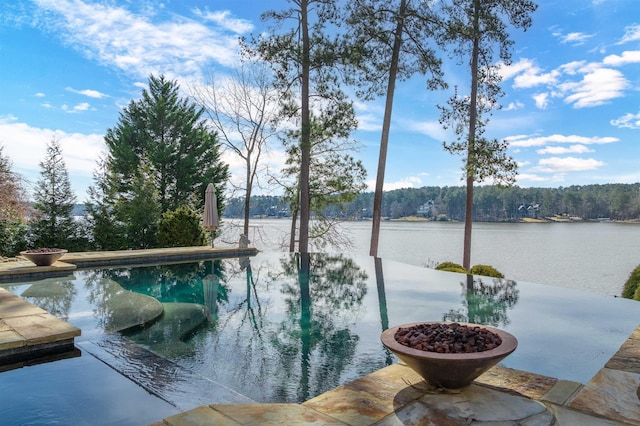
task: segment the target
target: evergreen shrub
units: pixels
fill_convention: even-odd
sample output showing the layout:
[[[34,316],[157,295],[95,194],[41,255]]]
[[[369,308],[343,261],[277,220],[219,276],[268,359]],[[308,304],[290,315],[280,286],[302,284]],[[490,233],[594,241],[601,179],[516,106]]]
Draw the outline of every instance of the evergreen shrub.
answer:
[[[625,284],[622,294],[622,298],[626,298],[640,301],[640,265],[638,265],[631,273],[628,279]]]
[[[504,275],[492,266],[479,264],[473,266],[469,272],[473,275],[478,275],[491,277],[498,278],[504,278]]]
[[[463,266],[459,264],[450,261],[446,261],[437,265],[434,269],[444,271],[461,273],[468,274],[485,276],[497,278],[504,278],[504,275],[492,266],[479,264],[472,267],[470,271],[465,270]]]
[[[450,261],[446,261],[437,265],[435,268],[437,270],[452,272],[462,273],[466,274],[467,272],[462,266],[456,263]]]
[[[207,240],[200,223],[200,215],[189,207],[185,206],[181,206],[176,209],[165,212],[162,216],[159,223],[158,238],[159,247],[179,247],[200,246],[205,245]]]
[[[17,220],[11,221],[0,221],[0,256],[14,257],[19,254],[20,251],[28,249],[27,248],[28,227]]]

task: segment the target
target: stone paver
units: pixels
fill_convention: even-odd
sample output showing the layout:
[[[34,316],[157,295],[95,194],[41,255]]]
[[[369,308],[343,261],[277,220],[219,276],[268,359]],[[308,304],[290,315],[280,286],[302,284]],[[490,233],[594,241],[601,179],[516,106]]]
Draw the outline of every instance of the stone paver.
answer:
[[[513,392],[537,400],[541,398],[555,386],[558,379],[544,376],[524,371],[504,367],[497,365],[486,372],[476,379],[475,382],[495,389]]]
[[[240,423],[208,406],[202,406],[164,419],[163,425],[176,426],[196,426],[209,425],[232,426],[242,425]]]
[[[213,405],[211,406],[215,411],[224,415],[242,425],[317,425],[345,425],[341,421],[316,411],[308,407],[296,404],[229,404],[225,405]]]
[[[0,319],[4,319],[14,317],[19,317],[31,315],[38,315],[47,313],[46,311],[27,302],[5,289],[0,288]]]
[[[59,352],[62,347],[73,349],[73,339],[81,334],[80,329],[61,320],[4,289],[0,287],[0,364],[9,365],[19,365],[23,361],[30,358],[40,358],[50,353]]]
[[[640,373],[640,327],[638,327],[627,340],[622,345],[617,353],[609,360],[605,366],[607,368],[635,373]]]
[[[540,399],[545,402],[549,402],[553,404],[559,405],[563,405],[567,403],[583,386],[581,383],[571,381],[563,380],[558,380],[556,384],[545,394]]]
[[[71,339],[80,335],[80,329],[47,313],[37,315],[30,315],[18,317],[5,318],[4,322],[25,338],[28,346],[54,342],[58,341]]]
[[[620,426],[624,424],[616,421],[593,416],[570,409],[562,406],[550,405],[549,410],[553,412],[557,422],[556,424],[560,426],[564,425],[571,426]]]
[[[13,349],[21,347],[26,346],[26,342],[25,338],[18,333],[9,326],[5,326],[9,328],[0,331],[0,350],[6,350]]]
[[[581,411],[635,425],[640,425],[640,398],[637,393],[640,388],[640,374],[617,370],[603,368],[594,377],[569,403],[568,407]]]
[[[473,384],[458,393],[434,395],[430,394],[421,397],[420,402],[434,411],[442,413],[459,424],[467,424],[472,421],[476,424],[495,424],[499,423],[508,424],[523,424],[526,420],[532,425],[552,425],[554,420],[553,414],[548,411],[545,406],[534,400],[520,396],[498,391]]]

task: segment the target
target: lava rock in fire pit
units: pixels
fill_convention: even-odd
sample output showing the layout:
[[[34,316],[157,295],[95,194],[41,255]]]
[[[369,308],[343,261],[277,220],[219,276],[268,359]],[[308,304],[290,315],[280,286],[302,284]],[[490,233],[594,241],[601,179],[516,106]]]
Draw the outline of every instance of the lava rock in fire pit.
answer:
[[[499,335],[481,327],[477,326],[468,326],[456,323],[424,323],[405,328],[399,328],[394,337],[398,343],[414,349],[438,353],[470,353],[481,352],[493,349],[499,346],[503,342]]]

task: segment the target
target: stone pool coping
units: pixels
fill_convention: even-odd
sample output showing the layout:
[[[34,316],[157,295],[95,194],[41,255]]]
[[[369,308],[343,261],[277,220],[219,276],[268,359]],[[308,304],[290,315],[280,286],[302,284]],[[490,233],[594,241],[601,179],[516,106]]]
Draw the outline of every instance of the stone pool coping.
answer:
[[[0,282],[22,279],[29,279],[70,274],[74,269],[104,266],[141,264],[160,262],[173,262],[203,259],[237,257],[242,256],[254,256],[259,251],[255,248],[247,248],[227,247],[221,248],[205,246],[197,246],[193,247],[161,248],[155,249],[108,251],[84,252],[70,252],[65,254],[56,262],[50,266],[37,266],[20,256],[12,260],[0,262]]]
[[[81,335],[80,329],[66,322],[27,302],[5,289],[0,288],[0,372],[35,364],[68,357],[79,356],[79,352],[74,346],[74,338]]]

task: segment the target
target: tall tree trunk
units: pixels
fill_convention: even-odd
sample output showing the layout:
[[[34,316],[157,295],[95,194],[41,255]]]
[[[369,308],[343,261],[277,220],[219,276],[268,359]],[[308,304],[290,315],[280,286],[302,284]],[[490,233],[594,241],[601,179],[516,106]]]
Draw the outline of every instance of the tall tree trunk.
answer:
[[[378,167],[374,197],[372,228],[370,251],[370,256],[378,257],[378,251],[380,227],[383,189],[387,151],[395,87],[396,78],[398,67],[400,50],[402,43],[402,35],[406,10],[406,0],[402,0],[401,2],[396,30],[394,37],[394,42],[388,80],[385,108],[381,138]]]
[[[475,137],[477,116],[478,66],[480,27],[479,29],[480,0],[474,0],[473,44],[472,56],[470,65],[471,69],[471,89],[469,119],[468,144],[466,167],[466,195],[465,218],[464,240],[463,257],[463,267],[468,270],[470,269],[471,257],[471,245],[473,213],[473,187],[475,179]]]
[[[290,234],[289,251],[291,252],[295,252],[296,232],[297,219],[298,211],[299,211],[296,207],[292,213],[291,230]]]
[[[309,86],[310,64],[310,48],[309,33],[308,10],[308,0],[300,0],[302,43],[301,108],[301,139],[300,143],[301,151],[300,180],[300,202],[299,253],[308,253],[309,237],[310,207],[310,184],[309,180],[310,174],[310,153],[311,149],[310,136]]]
[[[249,235],[250,208],[250,200],[252,189],[251,163],[250,155],[248,152],[246,159],[246,189],[245,193],[244,214],[243,234],[248,237]]]

